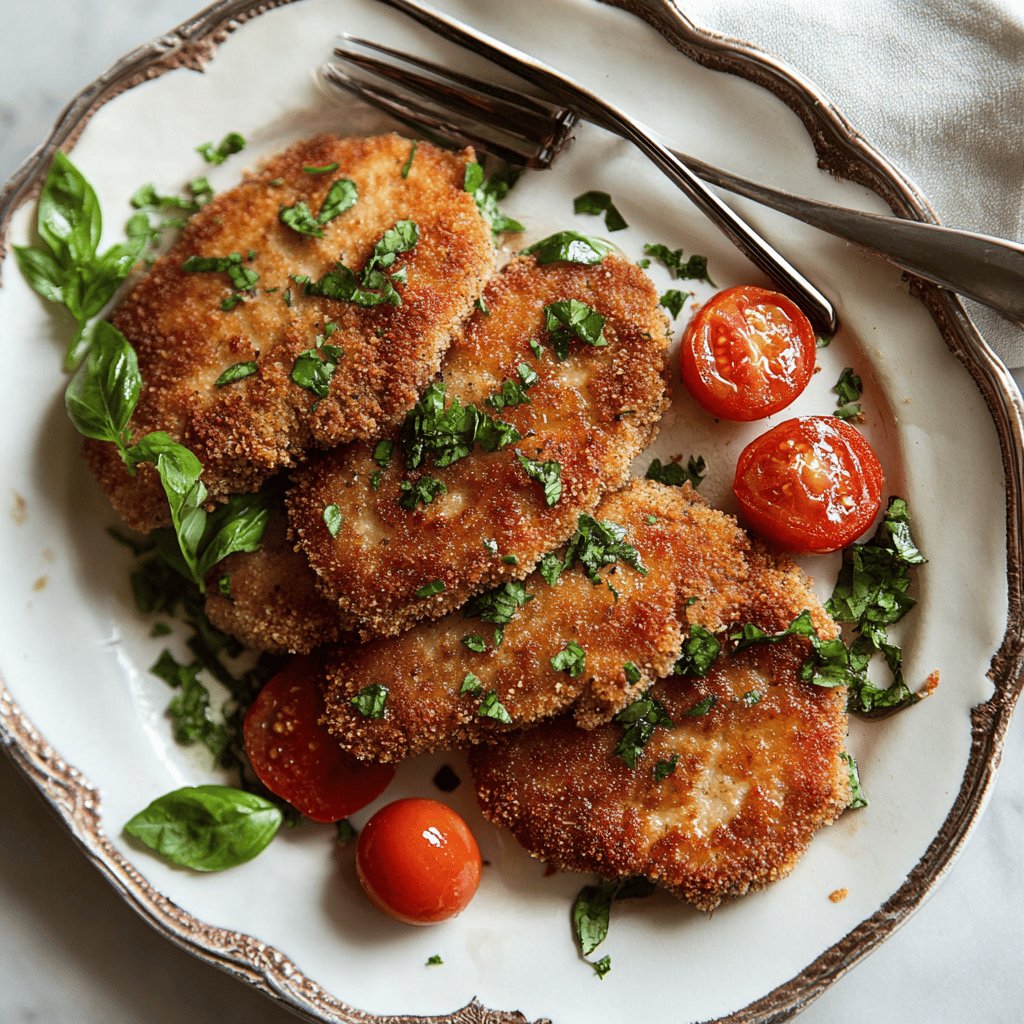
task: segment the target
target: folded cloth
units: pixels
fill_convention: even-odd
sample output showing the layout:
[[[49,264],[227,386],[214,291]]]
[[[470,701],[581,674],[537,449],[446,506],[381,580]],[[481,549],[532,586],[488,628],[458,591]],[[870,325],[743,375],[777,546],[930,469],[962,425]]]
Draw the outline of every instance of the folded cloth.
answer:
[[[898,0],[863,0],[855,4],[800,0],[680,0],[680,10],[702,26],[757,45],[807,75],[870,142],[920,189],[945,225],[1024,242],[1024,0]],[[1010,369],[1024,369],[1024,330],[970,300],[966,307],[984,336]]]

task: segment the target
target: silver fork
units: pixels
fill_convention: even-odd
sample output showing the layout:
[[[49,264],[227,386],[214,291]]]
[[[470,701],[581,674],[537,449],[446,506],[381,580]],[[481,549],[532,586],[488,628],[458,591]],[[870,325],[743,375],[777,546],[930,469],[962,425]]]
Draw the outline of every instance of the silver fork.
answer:
[[[443,142],[468,145],[522,166],[548,167],[568,140],[580,111],[563,93],[555,94],[560,103],[533,97],[364,40],[345,37],[345,45],[335,50],[338,61],[324,65],[324,78],[331,84],[352,92],[423,134]],[[711,183],[775,209],[815,227],[858,244],[919,277],[982,302],[1013,320],[1024,323],[1024,246],[995,237],[849,209],[769,188],[680,153],[673,154],[691,170]],[[519,74],[518,65],[508,53],[519,53],[409,0],[382,0],[412,16],[440,34],[493,57],[492,46],[499,47],[504,67]],[[586,118],[629,138],[615,123],[588,109]],[[826,317],[834,324],[834,311],[813,318],[821,331]],[[778,280],[770,267],[754,260],[770,276]],[[806,297],[791,292],[798,303],[807,304]]]
[[[725,235],[802,308],[819,332],[831,335],[838,327],[836,312],[830,301],[804,276],[728,206],[680,160],[654,139],[641,124],[579,83],[538,60],[452,18],[410,0],[382,0],[387,4],[417,20],[431,31],[479,54],[536,86],[549,98],[584,117],[607,126],[614,125],[616,131],[635,145],[721,229]],[[332,81],[339,82],[339,76],[331,76]]]

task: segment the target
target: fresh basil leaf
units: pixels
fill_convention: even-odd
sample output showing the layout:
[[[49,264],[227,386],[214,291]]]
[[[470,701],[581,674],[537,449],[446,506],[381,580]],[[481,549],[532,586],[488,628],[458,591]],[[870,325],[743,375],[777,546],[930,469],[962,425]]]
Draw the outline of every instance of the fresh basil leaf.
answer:
[[[619,886],[618,881],[604,881],[596,885],[585,886],[578,894],[573,905],[572,912],[573,928],[583,957],[589,956],[607,937],[609,926],[611,905]]]
[[[318,238],[324,238],[324,233],[321,225],[304,200],[300,200],[291,206],[281,206],[279,210],[279,217],[280,221],[295,232]]]
[[[477,695],[482,688],[481,680],[473,672],[467,672],[463,680],[459,691],[460,695],[465,694]]]
[[[386,707],[389,692],[387,687],[381,684],[372,684],[365,687],[355,696],[351,698],[350,702],[363,717],[381,719],[385,717]]]
[[[418,146],[418,140],[414,140],[411,145],[407,160],[402,167],[400,173],[402,179],[406,179],[412,167]]]
[[[374,462],[382,468],[388,468],[394,451],[395,443],[391,440],[382,440],[375,445],[372,455]]]
[[[642,677],[641,671],[636,664],[630,661],[624,664],[624,670],[626,679],[629,684],[634,685],[640,681]]]
[[[170,862],[199,871],[218,871],[244,863],[262,852],[274,837],[282,821],[281,811],[270,802],[256,795],[226,786],[205,785],[179,789],[158,798],[126,823],[123,831],[144,843]]]
[[[707,467],[704,457],[691,455],[685,468],[681,463],[671,462],[663,464],[657,458],[652,461],[645,475],[645,479],[650,479],[671,486],[682,486],[689,482],[694,489],[699,487],[706,475]]]
[[[197,562],[197,574],[204,578],[215,565],[230,555],[236,553],[249,553],[258,550],[270,516],[270,498],[264,494],[233,495],[226,503],[221,504],[207,517],[200,546],[201,550]]]
[[[538,374],[525,363],[520,363],[517,368],[518,381],[510,380],[504,380],[499,391],[495,392],[485,400],[486,404],[497,410],[509,407],[514,407],[524,404],[531,404],[527,391],[540,380]]]
[[[346,301],[364,308],[370,308],[386,303],[401,305],[401,299],[393,288],[387,289],[382,286],[382,291],[373,291],[361,286],[355,273],[341,263],[337,263],[333,269],[329,271],[317,282],[309,282],[304,285],[305,295],[318,295],[341,301]],[[392,297],[398,300],[393,302]]]
[[[348,819],[346,818],[336,822],[336,842],[341,846],[349,846],[358,836],[358,832]]]
[[[135,409],[142,386],[142,380],[134,351],[121,332],[103,320],[96,326],[88,355],[68,384],[65,394],[65,404],[68,415],[79,434],[93,439],[115,443],[125,462],[128,438],[128,424]]]
[[[613,721],[625,728],[613,754],[620,757],[630,769],[635,769],[640,755],[652,737],[656,728],[674,728],[674,723],[661,703],[651,696],[649,692],[624,708],[614,716]]]
[[[444,592],[446,588],[445,583],[441,580],[435,580],[421,587],[415,592],[415,596],[420,599],[425,599]]]
[[[561,465],[558,461],[547,461],[541,462],[533,460],[517,452],[517,458],[521,467],[529,478],[542,485],[546,505],[550,507],[556,504],[560,499],[562,494]]]
[[[178,691],[167,708],[167,715],[172,721],[174,738],[179,744],[186,745],[201,743],[214,755],[214,764],[219,763],[228,744],[228,733],[224,725],[214,721],[210,706],[210,693],[198,679],[198,674],[202,666],[198,661],[187,665],[179,664],[166,648],[150,671]]]
[[[229,132],[216,147],[210,142],[203,143],[195,149],[207,163],[218,165],[224,163],[227,157],[243,150],[246,145],[246,140],[242,135],[236,132]]]
[[[664,244],[646,244],[643,248],[645,255],[658,259],[669,271],[673,278],[694,279],[705,281],[713,286],[717,287],[708,274],[707,263],[707,257],[699,255],[692,255],[684,261],[682,249],[672,250]]]
[[[868,806],[869,802],[861,786],[858,766],[856,761],[847,751],[842,751],[839,756],[846,766],[851,790],[851,798],[848,809],[858,809]]]
[[[763,695],[758,690],[751,690],[743,693],[743,702],[745,706],[752,707],[759,703]]]
[[[563,559],[555,553],[548,553],[543,556],[539,564],[538,568],[541,575],[549,585],[554,586],[565,567],[563,563]]]
[[[621,561],[643,575],[648,573],[636,548],[626,542],[626,528],[609,520],[597,520],[585,513],[580,515],[576,531],[568,542],[562,566],[563,571],[579,561],[592,585],[602,582],[598,571],[604,567]]]
[[[337,537],[343,522],[343,516],[338,506],[332,503],[326,506],[323,513],[323,520],[329,532],[332,537]]]
[[[605,226],[609,232],[626,229],[628,225],[607,192],[597,191],[588,191],[574,198],[574,213],[581,214],[605,215]]]
[[[467,649],[476,653],[484,653],[486,650],[486,643],[482,636],[475,634],[469,634],[461,638],[461,642]]]
[[[39,248],[12,245],[17,264],[22,275],[31,288],[47,300],[56,303],[64,303],[64,294],[65,270],[53,255]]]
[[[560,652],[550,659],[550,665],[556,671],[564,671],[572,678],[579,678],[586,669],[586,655],[585,650],[573,641],[569,641]]]
[[[485,695],[478,708],[477,712],[478,716],[490,718],[494,719],[504,724],[512,724],[512,719],[507,710],[499,700],[496,691],[492,690]]]
[[[483,167],[475,161],[471,161],[466,164],[464,175],[464,182],[463,186],[465,191],[470,193],[474,193],[483,185],[485,177]]]
[[[575,338],[594,347],[603,347],[608,344],[603,332],[605,319],[601,314],[587,304],[575,299],[570,299],[549,304],[544,307],[545,325],[556,359],[563,362],[569,355],[571,339]]]
[[[255,374],[258,372],[257,361],[246,361],[233,364],[224,370],[214,383],[215,387],[220,388],[237,382]]]
[[[493,236],[496,242],[502,234],[510,232],[521,232],[525,229],[520,222],[503,214],[497,205],[504,200],[522,172],[520,168],[507,167],[503,170],[498,171],[472,191],[475,202],[481,215],[490,223]]]
[[[566,262],[591,265],[600,263],[615,248],[608,243],[572,230],[566,230],[547,237],[522,250],[521,255],[534,255],[538,264],[544,265],[556,262]]]
[[[669,312],[673,318],[677,318],[680,314],[686,299],[693,293],[681,291],[676,289],[668,289],[659,299],[659,304]]]
[[[442,965],[444,962],[442,958],[439,954],[432,954],[427,960],[425,965],[430,966],[438,965]]]
[[[320,175],[332,173],[338,170],[341,165],[335,161],[324,165],[307,165],[303,166],[303,172],[312,175]]]
[[[94,190],[84,176],[64,153],[58,151],[54,154],[39,200],[37,215],[37,231],[58,262],[66,268],[91,263],[95,256],[102,232],[102,219],[99,203]]]
[[[519,609],[533,599],[533,595],[528,594],[522,581],[508,581],[491,590],[473,597],[465,606],[463,611],[466,618],[479,618],[483,621],[500,626],[508,625]]]
[[[691,624],[689,637],[683,642],[679,659],[676,662],[673,671],[675,675],[691,677],[702,677],[706,675],[721,651],[721,645],[714,635],[698,624]]]
[[[291,380],[304,389],[309,391],[321,399],[328,396],[331,380],[343,353],[339,347],[325,344],[319,348],[311,348],[301,353],[295,360],[291,373]]]
[[[683,713],[688,717],[705,717],[717,703],[717,697],[709,694]]]

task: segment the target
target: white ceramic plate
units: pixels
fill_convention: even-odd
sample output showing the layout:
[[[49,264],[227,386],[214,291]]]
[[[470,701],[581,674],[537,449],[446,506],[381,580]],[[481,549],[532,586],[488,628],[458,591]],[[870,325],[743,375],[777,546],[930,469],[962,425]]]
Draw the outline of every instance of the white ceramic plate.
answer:
[[[865,378],[866,432],[886,467],[889,490],[909,499],[917,540],[932,562],[920,573],[920,606],[899,630],[911,686],[937,667],[943,680],[935,697],[885,723],[853,723],[850,740],[872,803],[821,833],[790,879],[705,917],[663,896],[616,907],[607,944],[614,971],[601,983],[575,954],[567,912],[580,877],[549,877],[508,837],[481,821],[459,758],[424,758],[404,766],[388,795],[437,795],[430,780],[439,763],[453,762],[466,782],[450,798],[474,828],[489,866],[480,893],[462,917],[432,929],[410,929],[380,917],[358,893],[349,851],[333,849],[333,830],[308,825],[279,837],[259,859],[221,875],[201,876],[169,867],[121,838],[121,824],[157,795],[178,786],[215,780],[206,754],[175,745],[163,714],[169,691],[146,670],[164,645],[134,609],[126,581],[131,558],[102,532],[114,516],[78,457],[78,441],[63,412],[60,359],[67,323],[7,266],[0,298],[7,382],[0,432],[8,440],[0,491],[13,511],[0,519],[4,572],[0,604],[0,727],[5,745],[58,809],[97,865],[169,937],[319,1019],[351,1021],[408,1013],[474,1021],[547,1017],[562,1024],[628,1019],[642,1003],[644,1020],[757,1019],[790,1014],[883,937],[918,904],[955,855],[982,806],[1017,689],[1020,650],[1015,645],[1018,575],[1007,565],[1019,539],[1020,420],[1007,379],[954,303],[926,289],[931,313],[889,266],[782,217],[740,205],[836,301],[844,327],[819,359],[821,371],[795,406],[763,425],[719,425],[695,408],[678,386],[657,443],[643,458],[702,452],[712,469],[703,491],[726,508],[736,455],[748,438],[791,415],[832,411],[830,388],[846,365]],[[69,110],[50,146],[76,136],[73,158],[96,187],[107,219],[104,245],[118,237],[133,189],[146,180],[168,190],[205,171],[218,191],[237,181],[241,168],[315,131],[366,132],[390,125],[355,103],[335,100],[318,89],[313,72],[339,30],[468,63],[392,12],[367,0],[303,0],[233,23],[245,4],[223,4],[124,64]],[[512,19],[503,4],[451,0],[443,7],[565,69],[653,125],[686,150],[748,176],[848,205],[884,210],[878,198],[817,171],[814,150],[799,117],[767,91],[692,63],[633,15],[580,0],[521,0]],[[764,281],[629,145],[587,126],[554,170],[525,176],[505,205],[534,238],[567,226],[602,234],[597,221],[572,214],[572,197],[588,188],[611,192],[631,227],[613,238],[634,259],[648,240],[707,254],[718,286]],[[809,88],[742,47],[703,37],[682,22],[663,25],[693,57],[767,82],[815,125],[823,152],[918,217],[928,212],[909,186],[857,141]],[[23,199],[45,168],[45,154],[24,167],[2,196],[7,241],[29,242],[35,208]],[[193,146],[231,130],[249,138],[247,151],[217,169],[202,165]],[[835,556],[807,562],[827,597],[838,565]],[[836,904],[827,895],[841,887],[850,895]],[[424,968],[435,952],[445,966]],[[698,283],[697,302],[714,290]]]

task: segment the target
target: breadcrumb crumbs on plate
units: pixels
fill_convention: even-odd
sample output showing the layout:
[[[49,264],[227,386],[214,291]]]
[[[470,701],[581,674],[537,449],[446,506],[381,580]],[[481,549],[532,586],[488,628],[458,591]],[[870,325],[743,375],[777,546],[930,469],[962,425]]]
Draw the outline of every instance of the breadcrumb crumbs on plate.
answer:
[[[831,892],[828,897],[831,902],[836,903],[842,902],[849,894],[849,890],[845,888],[839,888]]]

